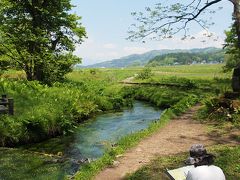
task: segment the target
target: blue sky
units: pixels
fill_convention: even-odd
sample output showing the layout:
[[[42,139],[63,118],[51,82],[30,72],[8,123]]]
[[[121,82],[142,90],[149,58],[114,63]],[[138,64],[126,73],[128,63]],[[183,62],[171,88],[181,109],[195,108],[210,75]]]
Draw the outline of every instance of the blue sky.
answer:
[[[137,53],[138,54],[152,50],[167,49],[181,49],[200,48],[212,46],[221,47],[224,39],[224,31],[231,25],[232,21],[231,17],[232,11],[232,6],[230,2],[225,0],[211,9],[217,9],[219,6],[224,8],[213,15],[212,17],[215,23],[209,30],[215,34],[215,37],[211,38],[210,39],[202,36],[204,30],[197,26],[191,26],[191,32],[197,39],[182,41],[180,35],[170,40],[156,41],[148,41],[144,44],[139,42],[131,42],[125,39],[128,36],[127,31],[131,24],[135,22],[130,12],[140,11],[144,11],[145,7],[152,7],[157,3],[161,2],[162,3],[169,4],[176,3],[176,0],[167,0],[163,1],[159,0],[89,0],[72,0],[72,3],[76,6],[72,11],[82,17],[82,24],[86,29],[88,37],[82,44],[77,46],[75,54],[83,58],[82,65],[92,64],[98,62],[119,58],[124,56]],[[216,41],[213,39],[219,39]],[[187,2],[188,0],[183,1]],[[205,42],[201,41],[205,40]]]

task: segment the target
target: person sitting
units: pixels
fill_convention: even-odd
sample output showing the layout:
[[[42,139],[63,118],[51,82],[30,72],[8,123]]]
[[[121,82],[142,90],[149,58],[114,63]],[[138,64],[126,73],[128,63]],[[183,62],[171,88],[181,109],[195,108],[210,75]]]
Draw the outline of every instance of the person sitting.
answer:
[[[217,167],[218,166],[213,165],[215,156],[211,154],[208,153],[202,144],[196,144],[198,145],[193,145],[190,149],[190,157],[186,160],[186,164],[190,165],[194,165],[194,168],[189,170],[187,174],[186,180],[224,180],[226,179],[224,174],[221,168]]]

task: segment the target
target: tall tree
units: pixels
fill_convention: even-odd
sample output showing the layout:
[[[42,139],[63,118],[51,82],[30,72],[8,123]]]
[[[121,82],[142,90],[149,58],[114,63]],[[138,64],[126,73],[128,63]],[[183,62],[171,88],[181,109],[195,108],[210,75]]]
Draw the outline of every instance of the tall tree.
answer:
[[[232,82],[232,87],[234,91],[240,91],[240,77],[239,79],[240,73],[240,50],[238,44],[238,39],[235,26],[233,25],[230,30],[225,32],[226,36],[224,48],[226,49],[226,55],[225,57],[226,61],[226,65],[224,66],[224,70],[225,72],[234,69],[233,71]]]
[[[205,19],[202,18],[202,14],[207,13],[214,13],[215,11],[208,9],[216,4],[224,0],[192,0],[188,2],[187,0],[188,4],[177,3],[169,6],[164,6],[160,3],[156,4],[156,5],[153,9],[149,7],[146,8],[146,13],[141,12],[139,13],[135,12],[131,14],[137,19],[138,24],[132,24],[133,30],[129,31],[130,35],[127,39],[134,40],[141,40],[144,42],[146,37],[150,37],[150,39],[157,39],[172,38],[175,34],[179,33],[183,33],[183,39],[188,38],[195,38],[190,36],[189,29],[189,25],[192,23],[196,23],[204,29],[208,29],[209,25],[213,25],[215,23],[209,22]],[[226,0],[233,5],[233,25],[235,36],[236,43],[236,47],[240,52],[240,0]],[[236,66],[234,66],[234,71],[232,81],[232,87],[234,91],[240,91],[240,73],[235,72],[240,72],[240,63],[236,63]],[[239,58],[235,61],[240,62]],[[208,36],[212,36],[209,33]],[[222,7],[219,7],[220,10]]]
[[[70,11],[73,7],[70,2],[70,0],[0,0],[0,55],[8,56],[12,64],[26,72],[27,78],[29,80],[38,80],[47,83],[63,78],[64,74],[70,71],[73,64],[82,61],[71,53],[75,50],[75,44],[81,43],[86,34],[84,27],[83,28],[80,22],[80,17],[75,14],[71,14]]]

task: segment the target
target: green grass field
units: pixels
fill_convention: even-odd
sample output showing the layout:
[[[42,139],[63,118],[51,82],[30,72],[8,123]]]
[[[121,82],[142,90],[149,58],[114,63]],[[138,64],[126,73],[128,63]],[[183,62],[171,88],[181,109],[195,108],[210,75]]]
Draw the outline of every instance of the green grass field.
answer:
[[[153,78],[170,77],[182,77],[192,79],[203,79],[211,80],[215,78],[231,78],[231,73],[223,73],[223,68],[224,64],[200,64],[196,65],[190,65],[168,66],[163,66],[155,67],[151,68],[151,69],[153,73]],[[75,69],[72,73],[68,73],[67,78],[73,80],[78,81],[82,79],[88,78],[92,77],[90,76],[88,75],[97,76],[99,80],[100,79],[107,79],[112,81],[121,80],[125,79],[125,78],[133,76],[138,73],[144,68],[142,67],[131,67],[127,68],[105,68],[79,69]],[[21,71],[9,70],[2,75],[3,78],[25,78],[25,74]]]

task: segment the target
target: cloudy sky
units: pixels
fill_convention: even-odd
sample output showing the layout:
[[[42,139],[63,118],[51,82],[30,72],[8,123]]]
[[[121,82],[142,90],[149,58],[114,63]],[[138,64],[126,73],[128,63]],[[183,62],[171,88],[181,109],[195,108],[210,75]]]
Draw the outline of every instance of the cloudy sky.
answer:
[[[86,29],[88,38],[80,45],[77,46],[75,54],[83,58],[82,64],[86,65],[113,59],[137,53],[137,54],[144,53],[151,50],[170,49],[181,49],[200,48],[213,46],[221,48],[224,40],[224,30],[228,29],[232,22],[232,4],[227,0],[223,0],[223,2],[218,4],[211,8],[214,10],[223,7],[223,8],[215,13],[212,18],[215,23],[208,31],[212,32],[215,36],[211,38],[202,37],[205,31],[198,26],[194,25],[190,26],[192,35],[197,39],[182,41],[180,35],[168,40],[158,41],[146,41],[146,43],[136,42],[131,42],[127,40],[128,34],[127,32],[131,24],[135,22],[130,12],[140,11],[144,11],[145,7],[153,7],[155,4],[160,2],[164,4],[172,4],[178,2],[175,0],[102,0],[72,0],[72,3],[76,6],[72,11],[82,17],[82,24]],[[181,2],[186,2],[190,0],[185,0]]]

